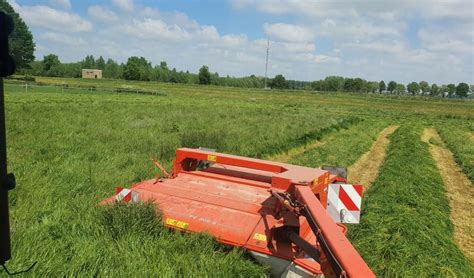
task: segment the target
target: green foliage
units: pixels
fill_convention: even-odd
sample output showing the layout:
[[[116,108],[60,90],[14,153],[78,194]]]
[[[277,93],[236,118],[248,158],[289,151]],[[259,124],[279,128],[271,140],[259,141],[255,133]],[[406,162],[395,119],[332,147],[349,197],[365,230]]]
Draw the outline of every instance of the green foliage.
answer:
[[[96,63],[93,55],[87,55],[82,62],[82,68],[85,69],[95,69],[96,65],[94,64]]]
[[[344,90],[350,92],[359,92],[366,91],[367,89],[367,81],[364,80],[360,78],[353,78],[355,79],[350,78],[346,78],[344,82]]]
[[[329,76],[324,79],[325,83],[325,91],[342,91],[344,82],[344,78],[343,77],[333,76]]]
[[[199,84],[207,85],[211,84],[211,76],[209,70],[209,69],[207,66],[203,65],[199,70],[199,76],[198,74],[199,80]]]
[[[421,127],[408,123],[403,125],[390,137],[391,141],[386,160],[376,181],[366,193],[363,203],[361,223],[350,228],[350,237],[356,247],[368,264],[379,277],[447,277],[474,277],[474,271],[469,262],[457,247],[453,239],[453,226],[450,220],[450,209],[444,192],[443,183],[429,152],[427,144],[421,142],[420,137]]]
[[[272,88],[277,89],[284,89],[288,88],[288,84],[285,78],[282,74],[278,74],[269,82],[269,86]]]
[[[28,27],[18,14],[6,0],[0,0],[0,9],[12,17],[15,27],[13,32],[9,38],[9,42],[11,54],[16,64],[17,69],[21,70],[24,69],[29,68],[29,64],[35,59],[34,54],[35,46],[36,46],[33,40],[33,37]]]
[[[469,90],[470,89],[468,84],[464,83],[459,83],[457,87],[456,88],[456,95],[461,98],[467,97]]]
[[[96,60],[95,64],[97,69],[104,70],[105,70],[105,61],[103,57],[101,56]]]
[[[60,76],[60,72],[59,68],[61,65],[60,61],[57,55],[51,54],[44,56],[43,61],[43,72],[44,72],[46,76]]]
[[[440,93],[440,88],[434,83],[433,83],[430,90],[430,95],[433,96],[438,96]]]
[[[448,84],[447,87],[448,93],[448,97],[452,97],[455,94],[456,90],[456,86],[453,84]]]
[[[397,84],[396,89],[394,91],[396,94],[401,95],[405,94],[406,92],[406,90],[405,85],[401,84]]]
[[[152,68],[150,63],[143,57],[138,57],[134,56],[129,58],[128,59],[126,64],[124,67],[123,73],[123,77],[128,80],[134,80],[149,81],[151,78],[151,72]]]
[[[424,81],[422,81],[419,83],[419,87],[422,93],[422,95],[426,95],[429,91],[430,90],[430,86],[429,86],[428,82]]]
[[[393,93],[395,91],[397,84],[395,81],[391,81],[388,83],[387,90],[391,93]]]
[[[112,78],[117,79],[122,77],[122,72],[123,66],[119,65],[113,60],[109,58],[106,63],[104,68],[103,75],[104,78]]]
[[[415,82],[412,82],[408,84],[407,87],[408,92],[412,94],[413,95],[417,95],[419,92],[420,91],[419,84]]]
[[[385,91],[386,89],[386,85],[384,81],[382,79],[379,84],[379,93],[381,93]]]

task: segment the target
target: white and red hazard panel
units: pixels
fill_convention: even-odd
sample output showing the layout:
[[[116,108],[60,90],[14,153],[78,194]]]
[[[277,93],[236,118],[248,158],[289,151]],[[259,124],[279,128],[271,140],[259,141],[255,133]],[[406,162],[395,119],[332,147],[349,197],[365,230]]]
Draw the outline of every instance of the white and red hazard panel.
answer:
[[[362,195],[363,188],[362,185],[340,184],[329,184],[328,188],[327,207],[327,212],[333,219],[337,223],[345,223],[358,224],[360,220],[360,215]]]
[[[129,202],[135,203],[139,201],[139,196],[138,192],[125,188],[119,187],[118,186],[116,190],[117,196],[116,194],[115,199],[116,201]]]

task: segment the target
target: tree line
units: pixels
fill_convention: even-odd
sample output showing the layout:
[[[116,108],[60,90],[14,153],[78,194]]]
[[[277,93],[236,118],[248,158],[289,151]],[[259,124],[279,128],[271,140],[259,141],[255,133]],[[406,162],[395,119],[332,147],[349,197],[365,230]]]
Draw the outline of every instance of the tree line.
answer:
[[[281,73],[265,81],[264,77],[252,75],[245,77],[232,77],[228,76],[222,77],[216,72],[212,73],[206,64],[200,68],[198,73],[192,73],[188,71],[179,71],[168,66],[167,62],[163,61],[158,64],[154,65],[143,57],[132,56],[128,58],[126,63],[119,63],[110,58],[106,60],[100,55],[97,59],[92,55],[87,55],[82,61],[71,63],[61,63],[57,55],[50,54],[44,56],[43,60],[30,62],[30,69],[23,69],[24,73],[39,76],[66,77],[79,78],[83,69],[100,69],[104,78],[181,83],[254,88],[262,88],[266,87],[276,89],[308,90],[332,92],[343,92],[374,93],[400,95],[415,95],[439,97],[467,97],[470,91],[474,90],[473,86],[466,83],[437,85],[425,81],[417,82],[412,82],[406,85],[390,80],[387,85],[384,81],[370,81],[360,78],[347,78],[339,76],[329,76],[324,79],[311,82],[309,81],[287,80]]]
[[[227,86],[253,88],[265,88],[338,92],[379,93],[401,95],[413,95],[455,97],[466,97],[470,92],[474,91],[474,87],[465,83],[440,85],[434,84],[429,85],[427,81],[413,82],[406,85],[392,81],[387,84],[383,81],[370,81],[360,78],[347,78],[339,76],[329,76],[324,79],[311,82],[307,81],[287,80],[281,73],[270,79],[259,76],[252,75],[244,77],[219,76],[217,72],[212,73],[206,65],[202,66],[196,74],[188,71],[178,71],[175,67],[171,69],[165,61],[153,65],[143,57],[129,57],[126,63],[119,63],[111,59],[105,59],[101,56],[96,58],[92,55],[88,55],[81,61],[70,63],[62,63],[57,55],[51,54],[44,56],[42,60],[35,60],[34,54],[35,44],[31,33],[28,27],[7,1],[0,0],[0,9],[12,16],[15,24],[15,29],[10,38],[11,53],[16,63],[20,73],[28,75],[77,78],[81,76],[82,69],[100,69],[104,78],[151,81]]]

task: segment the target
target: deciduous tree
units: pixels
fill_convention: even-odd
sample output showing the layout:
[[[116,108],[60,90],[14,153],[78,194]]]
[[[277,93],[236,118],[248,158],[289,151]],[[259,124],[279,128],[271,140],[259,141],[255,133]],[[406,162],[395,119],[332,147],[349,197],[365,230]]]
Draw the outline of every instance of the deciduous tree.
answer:
[[[205,85],[209,85],[211,82],[211,74],[210,74],[208,66],[204,65],[200,68],[198,76],[199,78],[199,83]]]
[[[387,90],[391,93],[393,93],[396,88],[397,84],[395,81],[391,81],[388,83]]]
[[[18,14],[7,1],[1,0],[0,3],[0,9],[12,17],[15,27],[13,32],[9,37],[10,52],[15,62],[18,69],[23,69],[30,68],[30,63],[34,61],[35,57],[34,55],[35,45],[32,35],[28,27]]]
[[[285,89],[288,88],[288,84],[285,78],[282,74],[278,74],[271,80],[270,85],[271,88],[281,89]]]
[[[447,87],[448,93],[448,97],[452,97],[455,93],[456,91],[456,87],[455,85],[451,83],[452,84],[448,84]]]
[[[456,95],[461,98],[467,97],[469,90],[469,85],[463,82],[461,84],[460,82],[456,88]]]
[[[439,94],[440,88],[439,90],[438,84],[437,86],[434,82],[431,87],[430,94],[432,96],[438,96]]]
[[[408,84],[407,87],[408,92],[412,94],[413,95],[417,95],[419,93],[420,87],[419,89],[419,84],[416,82],[412,82]]]
[[[421,81],[419,84],[420,89],[422,93],[422,95],[424,95],[428,93],[430,89],[428,82],[424,81]]]
[[[379,93],[381,93],[385,91],[386,89],[386,85],[384,81],[382,79],[379,83]]]

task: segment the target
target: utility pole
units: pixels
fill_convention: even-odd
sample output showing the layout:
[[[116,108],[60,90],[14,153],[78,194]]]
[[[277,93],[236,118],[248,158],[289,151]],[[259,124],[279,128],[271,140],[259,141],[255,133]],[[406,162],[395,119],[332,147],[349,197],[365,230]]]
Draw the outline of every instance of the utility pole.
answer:
[[[268,66],[269,50],[269,39],[267,39],[266,55],[265,70],[264,88],[267,89],[267,74]]]

